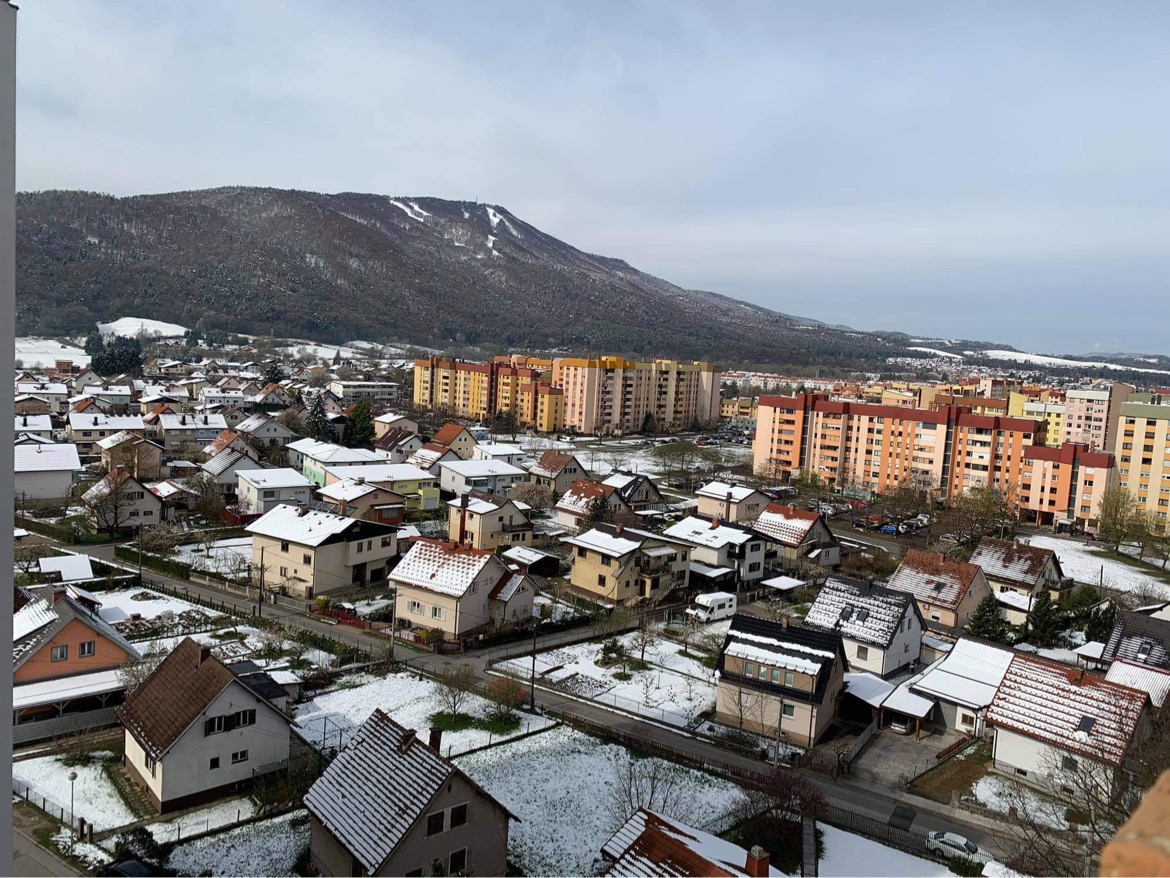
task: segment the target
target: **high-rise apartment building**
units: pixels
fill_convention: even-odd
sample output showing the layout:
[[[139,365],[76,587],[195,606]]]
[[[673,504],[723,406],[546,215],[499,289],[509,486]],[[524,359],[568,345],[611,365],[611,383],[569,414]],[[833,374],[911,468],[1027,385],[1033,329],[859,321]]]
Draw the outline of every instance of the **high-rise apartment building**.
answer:
[[[1024,449],[1024,461],[1018,495],[1020,515],[1038,525],[1059,527],[1077,525],[1092,531],[1097,527],[1102,500],[1106,491],[1118,485],[1119,472],[1113,454],[1090,451],[1087,445],[1069,443],[1056,448],[1039,445]]]
[[[1107,388],[1068,390],[1066,396],[1063,429],[1061,444],[1068,442],[1086,444],[1094,451],[1113,449],[1121,407],[1129,398],[1135,388],[1129,385],[1116,383]]]
[[[1115,451],[1120,486],[1130,492],[1137,500],[1141,509],[1150,515],[1152,522],[1159,533],[1166,533],[1170,526],[1170,409],[1170,399],[1154,395],[1149,402],[1130,401],[1121,404]]]

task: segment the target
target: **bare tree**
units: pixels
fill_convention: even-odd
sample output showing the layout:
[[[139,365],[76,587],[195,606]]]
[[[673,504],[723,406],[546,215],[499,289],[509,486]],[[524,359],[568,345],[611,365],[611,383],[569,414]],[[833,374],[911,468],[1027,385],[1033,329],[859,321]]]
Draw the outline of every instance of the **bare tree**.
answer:
[[[436,696],[440,701],[446,713],[454,717],[460,714],[469,696],[473,693],[477,680],[475,669],[468,663],[445,666],[436,673],[433,685]]]
[[[166,558],[174,554],[178,546],[182,543],[184,535],[181,529],[172,523],[164,523],[147,528],[144,528],[140,538],[142,551]]]
[[[776,767],[768,774],[767,781],[758,788],[742,788],[738,802],[732,807],[745,819],[764,814],[797,821],[804,816],[818,817],[824,814],[829,802],[823,792],[811,782],[807,775],[793,771],[789,768]]]
[[[685,784],[685,768],[657,758],[639,758],[623,748],[614,763],[608,811],[615,829],[623,824],[641,807],[685,823],[693,821],[697,805]]]
[[[127,698],[150,676],[166,657],[168,653],[157,643],[152,643],[139,662],[129,661],[119,667],[116,674],[118,680],[124,687]]]
[[[39,567],[40,559],[53,555],[53,549],[45,544],[23,542],[17,544],[14,548],[14,565],[22,574],[30,575],[34,569]]]
[[[84,497],[82,501],[87,510],[89,519],[97,530],[105,532],[108,536],[113,537],[121,530],[129,526],[131,521],[130,514],[136,501],[135,494],[140,493],[132,484],[128,485],[129,478],[110,474],[91,491],[101,486],[102,490],[98,491],[96,496],[87,491],[88,499]]]
[[[526,697],[526,693],[520,683],[509,677],[501,677],[494,680],[486,687],[485,694],[489,703],[488,713],[490,718],[498,720],[506,720],[513,716],[518,708],[522,705]]]
[[[645,656],[647,649],[656,645],[660,639],[660,632],[656,626],[651,625],[648,619],[643,617],[640,626],[634,634],[632,640],[632,646],[638,653],[640,665],[645,665]]]
[[[765,700],[761,692],[747,687],[732,679],[725,687],[726,695],[721,698],[728,708],[740,732],[744,731],[747,721],[752,720],[761,715]]]
[[[556,499],[555,492],[549,488],[532,482],[525,482],[512,487],[508,495],[511,500],[529,505],[534,511],[542,511],[552,506]]]
[[[690,616],[686,616],[682,624],[678,629],[678,636],[683,645],[683,655],[689,655],[689,647],[695,640],[703,628],[702,624]]]

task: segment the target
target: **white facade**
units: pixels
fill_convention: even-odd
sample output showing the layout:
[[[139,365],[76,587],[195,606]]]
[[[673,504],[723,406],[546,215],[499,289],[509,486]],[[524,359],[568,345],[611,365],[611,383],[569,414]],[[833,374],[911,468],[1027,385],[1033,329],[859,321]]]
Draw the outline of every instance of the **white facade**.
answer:
[[[237,492],[239,513],[246,515],[265,513],[281,503],[307,507],[312,498],[312,483],[291,468],[251,470],[237,473],[238,485]]]
[[[389,402],[396,401],[399,397],[399,386],[396,382],[382,381],[354,381],[334,380],[328,385],[328,389],[338,397],[349,402],[365,399],[374,402]]]
[[[854,671],[865,671],[884,677],[912,662],[916,662],[920,659],[922,631],[915,613],[913,603],[908,602],[897,631],[889,647],[885,649],[843,635],[842,639],[850,669]]]
[[[506,496],[514,485],[527,481],[527,474],[522,470],[509,464],[485,460],[469,460],[465,461],[440,464],[440,489],[460,496],[475,490]]]
[[[1063,752],[1047,744],[1003,728],[995,727],[994,732],[994,742],[993,755],[995,767],[1008,774],[1035,781],[1041,780],[1049,773],[1054,763],[1060,764]]]

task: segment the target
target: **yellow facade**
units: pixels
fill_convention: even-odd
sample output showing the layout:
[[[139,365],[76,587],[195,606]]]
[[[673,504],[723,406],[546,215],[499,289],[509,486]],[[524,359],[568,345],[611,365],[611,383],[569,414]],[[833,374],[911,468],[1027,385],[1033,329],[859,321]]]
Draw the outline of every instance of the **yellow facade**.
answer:
[[[1151,522],[1158,533],[1167,533],[1170,529],[1170,403],[1156,404],[1126,402],[1120,406],[1120,421],[1116,443],[1116,456],[1120,486],[1137,498],[1140,508],[1150,516]]]

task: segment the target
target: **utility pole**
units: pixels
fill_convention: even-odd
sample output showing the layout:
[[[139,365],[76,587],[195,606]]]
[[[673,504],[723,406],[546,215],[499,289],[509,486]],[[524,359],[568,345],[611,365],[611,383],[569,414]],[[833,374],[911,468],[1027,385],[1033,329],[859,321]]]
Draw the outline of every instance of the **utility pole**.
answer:
[[[259,574],[259,591],[258,616],[262,618],[264,614],[262,610],[264,597],[264,572],[265,574],[264,558],[265,546],[261,546],[261,552]]]
[[[533,635],[532,656],[530,682],[530,710],[535,712],[535,691],[536,659],[537,633],[534,628]]]
[[[398,593],[397,586],[392,591],[391,623],[390,638],[390,664],[393,668],[395,661],[396,622],[396,608]]]
[[[143,525],[139,522],[138,529],[138,574],[140,585],[142,580],[142,541]]]

